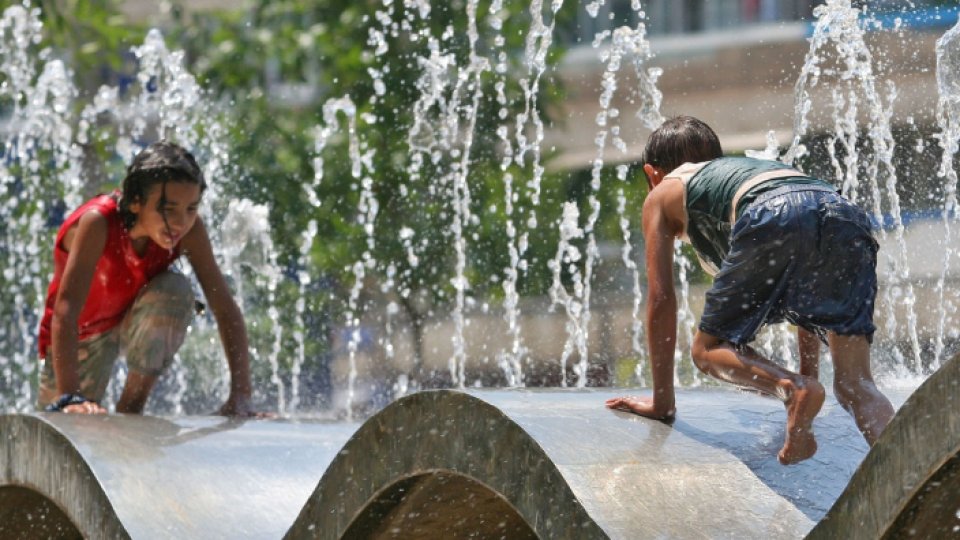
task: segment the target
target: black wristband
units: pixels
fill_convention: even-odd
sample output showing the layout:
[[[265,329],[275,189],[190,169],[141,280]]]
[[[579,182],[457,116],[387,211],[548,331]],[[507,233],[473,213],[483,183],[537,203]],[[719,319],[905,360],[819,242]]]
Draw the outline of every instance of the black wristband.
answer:
[[[79,394],[67,393],[58,397],[57,400],[46,406],[44,410],[47,412],[59,412],[66,407],[72,405],[85,403],[90,401],[92,401]]]

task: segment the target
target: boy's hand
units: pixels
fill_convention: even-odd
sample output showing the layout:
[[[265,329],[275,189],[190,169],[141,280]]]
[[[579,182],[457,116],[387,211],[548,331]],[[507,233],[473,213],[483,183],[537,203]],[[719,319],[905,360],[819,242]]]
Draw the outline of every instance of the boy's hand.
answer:
[[[623,397],[617,397],[606,400],[606,407],[611,409],[634,413],[646,417],[668,422],[673,422],[676,412],[675,408],[671,408],[665,411],[660,411],[655,408],[653,399],[649,397],[627,396]]]
[[[230,417],[255,418],[272,418],[276,416],[274,413],[265,412],[261,412],[253,410],[248,398],[236,398],[232,394],[219,410],[217,414]]]

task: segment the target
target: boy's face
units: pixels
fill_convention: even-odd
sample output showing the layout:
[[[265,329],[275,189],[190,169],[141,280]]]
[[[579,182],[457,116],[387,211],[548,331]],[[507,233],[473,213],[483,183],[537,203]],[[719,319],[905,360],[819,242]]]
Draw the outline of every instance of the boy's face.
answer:
[[[147,237],[164,249],[172,249],[190,230],[196,222],[201,196],[200,186],[192,183],[172,181],[167,181],[165,191],[165,203],[161,208],[160,201],[163,191],[163,184],[157,184],[151,188],[145,202],[136,201],[130,205],[130,211],[138,216],[136,222],[129,234],[132,240]]]

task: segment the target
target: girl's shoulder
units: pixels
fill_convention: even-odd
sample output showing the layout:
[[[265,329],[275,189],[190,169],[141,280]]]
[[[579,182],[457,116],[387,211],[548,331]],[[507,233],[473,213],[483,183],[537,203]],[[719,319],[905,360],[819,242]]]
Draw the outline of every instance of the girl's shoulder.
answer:
[[[100,213],[101,215],[108,216],[118,212],[119,207],[118,202],[114,195],[110,194],[100,194],[88,200],[78,207],[65,219],[64,224],[77,220],[83,215],[92,211]]]
[[[117,203],[114,197],[109,195],[99,195],[89,200],[80,206],[66,218],[60,227],[56,241],[56,248],[68,251],[70,246],[82,219],[86,221],[97,222],[101,221],[108,232],[115,224],[120,224]]]

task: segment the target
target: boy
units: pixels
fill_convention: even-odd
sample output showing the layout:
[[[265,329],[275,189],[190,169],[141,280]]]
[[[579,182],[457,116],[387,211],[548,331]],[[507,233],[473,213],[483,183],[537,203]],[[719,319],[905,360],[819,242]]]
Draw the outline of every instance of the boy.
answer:
[[[651,188],[642,210],[648,277],[646,327],[652,367],[654,395],[650,398],[620,397],[608,400],[606,406],[661,420],[674,418],[673,361],[677,327],[677,306],[673,278],[673,242],[678,237],[692,244],[704,269],[715,276],[692,347],[694,365],[711,376],[782,399],[787,411],[786,440],[777,457],[784,465],[810,458],[818,449],[811,426],[824,401],[824,389],[818,381],[819,339],[829,344],[835,365],[834,390],[839,403],[853,416],[866,441],[872,445],[895,413],[890,403],[878,390],[871,377],[869,348],[875,328],[872,317],[877,285],[875,272],[877,245],[864,212],[840,196],[830,184],[807,176],[779,162],[746,158],[724,158],[717,136],[704,122],[684,115],[667,121],[651,135],[645,148],[644,169]],[[800,351],[799,375],[769,361],[748,345],[763,324],[785,320],[797,326]]]

